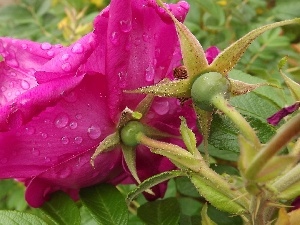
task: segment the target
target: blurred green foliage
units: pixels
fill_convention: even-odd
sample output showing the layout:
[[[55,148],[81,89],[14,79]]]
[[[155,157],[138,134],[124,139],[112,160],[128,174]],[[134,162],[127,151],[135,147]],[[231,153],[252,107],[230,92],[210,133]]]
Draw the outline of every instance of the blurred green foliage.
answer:
[[[9,36],[43,42],[60,43],[68,45],[93,29],[92,22],[94,18],[109,2],[108,0],[18,0],[13,4],[0,8],[0,36]],[[245,34],[253,29],[263,25],[285,19],[300,17],[300,7],[299,0],[268,0],[264,1],[258,0],[187,0],[191,7],[185,23],[198,39],[205,49],[213,45],[223,49]],[[275,29],[265,33],[255,41],[250,46],[236,68],[244,72],[278,84],[283,83],[278,71],[277,65],[282,56],[288,56],[288,65],[284,72],[295,80],[300,82],[300,29],[293,26]],[[204,202],[188,179],[178,178],[169,182],[167,197],[177,197],[178,203],[176,210],[180,210],[179,224],[199,224],[201,208]],[[0,181],[0,210],[6,209],[30,212],[40,216],[40,211],[30,209],[24,199],[24,188],[22,184],[9,180]],[[211,136],[214,146],[210,146],[212,157],[222,154],[225,164],[216,170],[225,173],[232,174],[234,169],[226,164],[234,165],[234,162],[227,162],[237,159],[238,153],[232,151],[232,145],[230,145],[231,151],[225,152],[219,149],[217,143],[225,144],[228,142],[217,142],[217,134]],[[219,224],[241,224],[240,217],[230,217],[209,205],[208,212],[209,216]],[[142,195],[135,201],[130,209],[133,213],[129,218],[129,224],[144,224],[135,214],[139,205],[146,203]],[[79,201],[82,224],[97,224]],[[120,186],[119,189],[124,195],[129,192],[132,186]],[[223,135],[228,135],[223,129]],[[170,0],[167,2],[177,2],[174,0]],[[152,207],[148,205],[143,207]]]

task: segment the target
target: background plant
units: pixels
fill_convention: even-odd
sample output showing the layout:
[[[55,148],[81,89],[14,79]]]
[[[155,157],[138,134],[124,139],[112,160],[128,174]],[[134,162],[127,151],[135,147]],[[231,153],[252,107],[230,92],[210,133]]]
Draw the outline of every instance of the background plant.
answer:
[[[191,8],[186,24],[196,36],[205,48],[215,45],[222,49],[249,31],[264,24],[290,18],[299,17],[300,7],[295,1],[257,1],[253,0],[245,1],[230,1],[196,0],[190,2]],[[16,4],[0,10],[0,36],[10,36],[34,40],[68,44],[90,31],[93,18],[107,2],[102,5],[96,5],[91,1],[37,1],[22,0]],[[288,69],[284,72],[298,82],[300,78],[299,57],[299,35],[293,27],[287,28],[280,28],[267,32],[252,44],[236,68],[243,71],[235,70],[229,75],[233,78],[238,78],[250,83],[262,82],[261,78],[278,85],[285,87],[277,67],[278,62],[283,56],[288,55]],[[160,224],[161,219],[168,215],[172,214],[171,222],[161,224],[199,224],[201,209],[205,203],[204,199],[200,196],[187,178],[181,177],[170,180],[166,199],[149,203],[141,196],[130,205],[129,224]],[[61,193],[56,196],[40,210],[29,209],[24,201],[21,205],[19,199],[23,199],[22,186],[11,181],[1,181],[1,197],[4,201],[0,209],[15,209],[19,211],[30,212],[41,217],[50,223],[63,224],[94,224],[101,219],[86,210],[90,208],[102,207],[99,205],[90,205],[89,198],[96,198],[100,201],[107,196],[96,195],[98,189],[90,188],[82,191],[83,202],[74,203]],[[250,122],[257,131],[259,137],[264,143],[276,133],[276,128],[267,124],[265,119],[286,105],[291,104],[293,100],[288,92],[269,87],[255,91],[244,96],[233,98],[231,102]],[[209,150],[211,157],[212,168],[221,174],[239,175],[236,163],[240,149],[236,138],[238,131],[230,121],[221,115],[216,115],[213,121],[211,133],[209,140]],[[241,224],[242,220],[238,216],[232,217],[208,205],[208,216],[218,224]],[[114,192],[115,188],[108,186],[99,186],[101,193]],[[131,190],[132,186],[121,186],[117,188],[125,195]],[[66,209],[64,214],[54,209],[63,208],[56,201],[61,202],[62,198]],[[67,216],[68,214],[76,211],[82,218]],[[126,211],[126,205],[120,205],[120,212]],[[125,198],[116,194],[115,201]],[[126,221],[126,216],[120,216],[119,220]],[[113,203],[115,199],[109,199]],[[159,208],[167,210],[156,210]]]

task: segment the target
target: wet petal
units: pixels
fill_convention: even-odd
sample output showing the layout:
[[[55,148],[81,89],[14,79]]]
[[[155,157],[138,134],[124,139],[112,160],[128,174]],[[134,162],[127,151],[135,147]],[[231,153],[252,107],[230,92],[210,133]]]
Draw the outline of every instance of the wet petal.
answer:
[[[165,19],[164,12],[162,12],[154,1],[139,1],[126,0],[122,1],[112,1],[109,10],[109,18],[106,14],[102,14],[96,18],[95,25],[95,35],[102,40],[106,39],[107,48],[106,49],[106,60],[107,64],[105,73],[108,77],[110,85],[110,106],[112,117],[116,117],[118,111],[122,110],[126,105],[130,108],[135,108],[138,103],[143,97],[130,94],[123,94],[122,90],[135,89],[142,86],[155,84],[167,76],[172,77],[173,68],[180,65],[181,56],[177,34],[173,23]],[[184,18],[187,12],[186,5],[182,3],[178,3],[170,6],[178,16]],[[107,25],[107,33],[102,29]]]
[[[15,130],[0,133],[0,144],[1,148],[0,155],[1,160],[0,165],[0,178],[19,178],[29,184],[26,196],[30,204],[35,207],[39,206],[46,195],[54,190],[77,189],[84,186],[88,186],[117,176],[119,172],[118,165],[122,165],[120,161],[121,151],[109,152],[97,157],[95,163],[96,171],[90,164],[90,158],[99,144],[106,136],[114,131],[115,126],[109,118],[106,102],[106,84],[104,76],[86,76],[82,82],[71,92],[63,96],[57,104],[44,110],[36,117],[26,124]],[[38,194],[32,195],[37,191]]]

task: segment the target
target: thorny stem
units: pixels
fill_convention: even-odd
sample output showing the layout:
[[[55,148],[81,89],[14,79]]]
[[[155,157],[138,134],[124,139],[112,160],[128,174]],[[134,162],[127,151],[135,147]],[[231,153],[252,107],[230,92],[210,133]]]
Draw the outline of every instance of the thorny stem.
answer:
[[[218,174],[210,168],[207,165],[205,161],[202,157],[200,159],[198,156],[198,164],[200,169],[196,171],[192,171],[206,178],[212,184],[216,187],[220,187],[217,190],[229,198],[233,200],[241,205],[245,208],[247,209],[248,207],[248,200],[240,191],[232,189],[231,185]],[[140,133],[138,136],[138,139],[140,143],[150,148],[161,149],[165,151],[174,152],[174,145],[151,139],[144,135],[145,134]],[[188,152],[178,146],[178,150],[179,148],[183,150],[182,155],[184,155]]]
[[[245,173],[245,178],[246,176],[249,180],[253,180],[269,159],[273,156],[283,147],[296,135],[300,132],[300,114],[298,114],[298,115],[294,117],[279,129],[277,133],[265,146],[262,150],[258,152],[258,153],[253,160]]]
[[[245,119],[234,107],[232,107],[224,97],[220,95],[216,95],[212,100],[212,102],[216,108],[217,108],[227,115],[231,120],[238,128],[245,138],[252,142],[256,148],[258,150],[260,146],[260,142],[255,132],[248,122]]]
[[[280,192],[284,191],[285,190],[296,182],[300,180],[300,164],[298,164],[283,176],[275,182],[274,181],[273,187]]]

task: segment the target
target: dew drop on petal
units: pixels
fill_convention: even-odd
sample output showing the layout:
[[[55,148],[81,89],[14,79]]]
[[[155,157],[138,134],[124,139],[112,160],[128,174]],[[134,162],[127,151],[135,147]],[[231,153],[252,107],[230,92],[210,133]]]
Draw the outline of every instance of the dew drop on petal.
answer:
[[[24,43],[20,46],[25,50],[26,50],[28,46],[26,46],[28,45]]]
[[[77,122],[74,121],[69,124],[70,129],[76,129],[78,125]]]
[[[21,86],[24,90],[28,90],[30,87],[30,85],[28,81],[24,80],[21,81]]]
[[[69,122],[69,118],[67,114],[63,113],[62,113],[58,115],[57,116],[54,121],[54,123],[57,128],[63,128],[63,127],[67,126],[68,122]]]
[[[52,45],[50,43],[46,42],[45,42],[41,44],[41,49],[46,50],[48,50],[52,48]]]
[[[8,60],[7,58],[6,63],[8,66],[16,68],[19,67],[19,64],[17,60],[13,58],[9,59]]]
[[[45,161],[49,163],[50,161],[51,163],[51,159],[48,157],[44,157]]]
[[[189,10],[190,6],[189,5],[186,1],[182,1],[178,2],[179,6],[186,10]]]
[[[142,37],[145,42],[149,42],[150,40],[150,36],[148,34],[144,33],[142,36]]]
[[[73,103],[77,101],[77,94],[75,92],[71,92],[69,93],[64,95],[64,100],[67,102]]]
[[[72,48],[71,52],[72,51],[74,53],[79,54],[83,53],[84,49],[81,43],[76,43]]]
[[[88,131],[88,136],[92,139],[96,139],[100,137],[101,135],[101,130],[99,126],[97,125],[93,125],[89,127],[87,133]]]
[[[122,32],[126,33],[131,31],[132,29],[132,24],[131,20],[127,19],[129,20],[124,20],[120,21],[120,28]]]
[[[119,40],[120,38],[118,32],[113,32],[110,37],[110,40],[113,45],[118,45],[119,44]]]
[[[34,134],[35,132],[35,128],[31,127],[26,127],[25,130],[26,133],[30,135]]]
[[[82,119],[83,115],[82,117],[82,114],[78,113],[80,114],[78,114],[75,116],[78,120]]]
[[[32,148],[31,153],[35,156],[39,156],[40,155],[40,151],[35,148]]]
[[[65,168],[58,172],[58,176],[63,179],[66,178],[71,175],[72,171],[72,169],[67,167],[68,168]]]
[[[65,145],[69,143],[69,138],[65,136],[61,138],[61,139],[62,144],[66,144]]]
[[[61,60],[64,61],[68,60],[70,57],[70,55],[66,53],[61,56]]]
[[[145,77],[146,81],[153,81],[155,73],[154,68],[152,65],[150,65],[146,68],[145,73]]]
[[[42,138],[46,139],[48,136],[46,133],[41,133]]]
[[[54,55],[54,51],[50,50],[47,52],[47,54],[49,57],[53,57]]]
[[[74,138],[74,142],[77,144],[81,144],[83,140],[83,138],[79,136]]]
[[[159,115],[163,115],[167,114],[170,108],[169,101],[167,99],[163,99],[159,101],[154,101],[152,105],[155,112]]]
[[[71,64],[69,63],[64,63],[64,65],[63,63],[61,67],[62,69],[63,70],[66,72],[69,72],[71,69]]]

